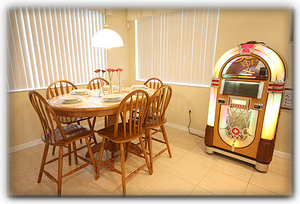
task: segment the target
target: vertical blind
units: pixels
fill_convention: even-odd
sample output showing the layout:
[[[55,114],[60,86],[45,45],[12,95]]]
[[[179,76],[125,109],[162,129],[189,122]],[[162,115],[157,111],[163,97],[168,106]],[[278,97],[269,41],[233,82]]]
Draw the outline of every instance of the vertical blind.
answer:
[[[91,46],[91,39],[94,34],[103,27],[103,23],[102,14],[96,11],[92,11],[87,9],[73,8],[32,8],[13,8],[8,10],[8,20],[7,51],[8,55],[7,84],[7,91],[30,90],[28,89],[46,88],[52,82],[62,79],[68,80],[76,84],[85,84],[95,77],[94,70],[98,68],[105,68],[107,63],[105,50],[101,48],[95,48]]]
[[[210,80],[213,72],[216,46],[219,14],[219,9],[204,9],[197,8],[193,9],[183,9],[177,13],[162,14],[158,17],[143,18],[135,21],[136,25],[136,80],[145,80],[151,77],[157,77],[166,83],[181,84],[196,86],[206,86],[210,85]]]

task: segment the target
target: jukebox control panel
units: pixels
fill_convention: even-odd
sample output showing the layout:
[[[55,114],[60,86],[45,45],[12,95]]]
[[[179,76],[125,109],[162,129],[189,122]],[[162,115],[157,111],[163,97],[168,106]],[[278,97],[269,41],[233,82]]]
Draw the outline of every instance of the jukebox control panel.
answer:
[[[251,104],[251,98],[234,97],[230,96],[229,102],[228,105],[232,107],[243,108],[250,108]],[[253,105],[253,109],[260,110],[262,110],[264,106],[264,104],[260,103],[254,103]],[[222,98],[219,98],[218,101],[219,104],[226,104],[226,99]]]

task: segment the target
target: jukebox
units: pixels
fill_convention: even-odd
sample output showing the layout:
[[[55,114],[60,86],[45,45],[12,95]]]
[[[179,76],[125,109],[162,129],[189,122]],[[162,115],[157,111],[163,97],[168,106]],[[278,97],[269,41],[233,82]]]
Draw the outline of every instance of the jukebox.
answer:
[[[234,47],[221,56],[221,58],[216,63],[211,81],[211,89],[207,124],[205,132],[205,138],[206,152],[210,154],[217,152],[255,165],[256,169],[263,172],[267,171],[273,155],[277,125],[282,94],[284,88],[285,72],[285,65],[282,58],[273,50],[263,43],[255,42],[248,42]]]

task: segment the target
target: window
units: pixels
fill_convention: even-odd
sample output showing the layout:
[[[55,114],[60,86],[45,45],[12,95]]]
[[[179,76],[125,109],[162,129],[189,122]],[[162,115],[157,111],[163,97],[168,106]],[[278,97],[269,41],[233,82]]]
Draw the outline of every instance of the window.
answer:
[[[143,18],[135,21],[136,25],[136,80],[145,80],[151,77],[157,77],[166,83],[175,84],[184,84],[194,86],[209,86],[214,66],[216,44],[219,14],[219,10],[214,9],[183,9],[177,12],[161,14],[157,17]]]
[[[8,58],[7,81],[7,91],[15,91],[45,88],[51,83],[57,80],[63,79],[68,80],[76,84],[87,84],[94,76],[94,70],[98,68],[106,67],[106,51],[100,48],[95,48],[91,46],[91,39],[95,32],[102,28],[102,14],[96,11],[91,11],[87,9],[71,8],[29,8],[13,8],[8,10],[8,24],[7,47]]]

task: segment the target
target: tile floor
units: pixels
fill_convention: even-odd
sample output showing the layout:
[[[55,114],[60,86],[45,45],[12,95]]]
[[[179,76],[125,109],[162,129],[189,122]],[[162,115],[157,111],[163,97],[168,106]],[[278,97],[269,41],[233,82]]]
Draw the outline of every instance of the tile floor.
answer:
[[[167,151],[154,160],[154,173],[150,176],[146,167],[137,173],[137,174],[127,181],[127,196],[154,196],[158,195],[177,196],[288,196],[293,195],[292,162],[288,160],[277,157],[273,157],[268,173],[261,173],[254,169],[254,166],[219,154],[208,155],[204,150],[204,139],[192,135],[187,132],[172,128],[166,126],[168,136],[171,148],[172,158],[169,158]],[[43,144],[17,152],[8,155],[9,168],[7,172],[7,196],[56,196],[57,185],[44,175],[40,184],[37,183],[38,173],[44,146]],[[105,167],[101,167],[99,180],[95,180],[95,173],[92,166],[89,166],[63,179],[62,196],[122,196],[121,176],[119,174],[112,172]],[[125,165],[127,169],[132,170],[140,163],[141,159],[130,155]],[[57,161],[46,167],[49,172],[57,176]],[[74,167],[74,164],[69,168],[66,157],[64,160],[64,173]],[[154,143],[154,152],[158,151],[162,144]],[[96,153],[94,158],[98,159],[98,154]],[[85,149],[79,153],[85,154]],[[109,156],[107,152],[104,156]],[[116,166],[120,167],[117,162]]]

